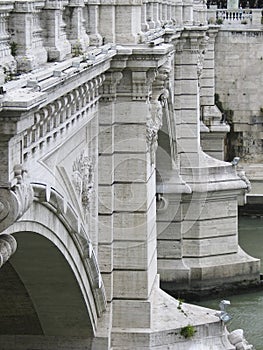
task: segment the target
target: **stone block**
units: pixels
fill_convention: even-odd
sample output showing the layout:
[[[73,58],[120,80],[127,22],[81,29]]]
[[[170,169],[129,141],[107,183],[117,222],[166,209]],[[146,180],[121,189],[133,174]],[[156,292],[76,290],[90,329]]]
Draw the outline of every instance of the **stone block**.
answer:
[[[197,95],[193,94],[194,95],[179,94],[181,95],[175,95],[175,99],[174,101],[175,105],[179,105],[181,109],[190,110],[197,110],[198,106],[198,100]]]
[[[181,123],[190,124],[198,123],[198,117],[196,111],[194,110],[188,109],[190,110],[185,109],[181,111],[180,121]]]
[[[197,92],[197,84],[196,79],[191,80],[191,79],[187,80],[178,80],[176,85],[175,87],[176,95],[189,94],[196,94]]]
[[[214,105],[214,92],[212,95],[208,95],[209,91],[205,91],[204,89],[204,93],[202,90],[201,92],[200,99],[201,105],[206,106],[210,106]]]
[[[187,286],[189,283],[190,273],[190,269],[185,265],[184,260],[180,258],[176,259],[164,259],[158,258],[158,274],[160,274],[161,280],[161,282],[170,282],[168,281],[179,283],[182,285],[186,284]]]
[[[112,308],[113,316],[113,327],[126,328],[150,328],[151,326],[152,305],[150,301],[137,300],[114,300],[112,305],[113,309]]]
[[[128,152],[147,152],[146,135],[146,123],[142,123],[140,124],[118,124],[114,125],[114,136],[115,140],[114,147],[115,151]]]
[[[214,69],[212,69],[204,68],[202,72],[201,79],[201,80],[205,78],[211,78],[215,79],[214,74]]]
[[[193,240],[189,239],[185,239],[183,243],[183,253],[184,257],[201,257],[226,254],[235,253],[238,251],[238,238],[236,234],[231,236],[225,236],[223,240],[222,237],[218,237],[206,239]]]
[[[183,238],[193,238],[193,239],[213,237],[217,237],[229,235],[233,235],[237,234],[238,229],[237,224],[237,217],[225,217],[227,218],[214,219],[198,221],[183,221],[182,226]]]
[[[119,270],[147,270],[150,263],[152,259],[156,252],[156,239],[150,239],[146,241],[136,241],[134,240],[130,242],[128,241],[115,241],[113,245],[114,249],[114,269]]]
[[[183,252],[183,245],[181,240],[162,240],[158,239],[157,244],[157,253],[158,259],[161,258],[159,259],[166,258],[164,259],[182,258]]]
[[[113,152],[114,139],[113,134],[113,130],[112,126],[99,125],[99,129],[98,146],[98,150],[99,154],[112,154]]]
[[[160,240],[180,240],[181,238],[181,236],[182,222],[177,222],[161,221],[163,222],[157,221],[157,239]]]
[[[99,106],[99,121],[100,125],[110,126],[114,123],[115,113],[115,103],[112,101],[106,101],[108,102],[101,100]]]
[[[111,302],[113,298],[113,273],[104,273],[102,272],[101,274],[103,282],[105,289],[106,297],[108,302]]]
[[[122,298],[131,299],[147,299],[149,296],[153,286],[155,279],[157,271],[157,260],[155,254],[155,258],[153,258],[149,266],[148,271],[137,271],[127,270],[119,271],[113,270],[113,284],[114,288],[113,297],[117,299],[119,298],[124,299]]]
[[[98,217],[98,228],[99,242],[104,243],[111,243],[113,240],[113,215],[111,215],[105,214],[107,215],[100,214]]]
[[[100,214],[107,214],[105,213],[111,214],[113,211],[114,195],[113,188],[113,184],[112,186],[108,185],[99,185],[98,190],[99,191],[98,196],[98,209]]]
[[[177,137],[181,139],[184,138],[195,138],[193,139],[199,138],[200,130],[200,128],[199,123],[190,124],[190,123],[182,123],[178,126],[177,131],[178,129]]]
[[[206,87],[207,88],[213,88],[214,90],[214,78],[212,77],[208,77],[204,78],[204,76],[201,80],[201,85],[202,89]]]
[[[196,64],[192,64],[194,65],[183,65],[180,67],[175,66],[175,70],[176,82],[176,84],[178,80],[182,80],[184,79],[189,80],[194,79],[196,78],[197,80],[197,75]]]
[[[130,124],[130,126],[134,125],[135,124],[141,124],[146,123],[147,119],[147,116],[151,115],[150,114],[150,106],[144,101],[141,102],[139,101],[130,102],[130,100],[118,98],[118,99],[116,103],[116,109],[115,122],[124,124],[125,123]]]
[[[99,243],[98,248],[98,260],[100,268],[100,271],[103,272],[111,273],[113,269],[113,245],[111,244],[107,244]]]
[[[136,213],[126,212],[115,212],[113,221],[114,223],[114,239],[119,240],[144,240],[148,238],[152,240],[156,239],[156,210],[155,199],[151,204],[147,212]]]
[[[181,221],[183,217],[182,214],[182,208],[180,204],[181,202],[181,194],[168,194],[168,193],[164,195],[164,197],[168,204],[166,209],[164,210],[157,210],[157,221],[163,221],[168,222],[177,221]]]
[[[214,99],[215,89],[212,84],[210,87],[208,87],[202,86],[201,91],[202,98],[204,98],[206,96],[211,97],[214,105]],[[206,100],[202,100],[203,102],[203,104],[207,105]],[[212,105],[212,104],[213,103],[209,104]]]
[[[183,203],[182,207],[184,218],[195,221],[198,217],[198,220],[213,219],[231,217],[237,217],[237,203],[236,198],[231,199],[225,198],[225,200],[219,201],[221,200],[215,201],[208,201],[206,196],[204,193],[203,199],[198,201],[194,200],[187,203]]]
[[[98,158],[98,181],[100,185],[112,185],[114,181],[114,158],[113,153],[111,156],[110,154],[106,155],[101,154]]]
[[[150,159],[150,153],[130,153],[126,154],[120,153],[114,153],[114,180],[117,182],[130,182],[137,183],[147,182],[152,175],[153,171],[152,165]]]
[[[120,211],[118,212],[127,211],[125,212],[147,211],[151,204],[154,199],[155,201],[155,173],[150,178],[147,183],[114,183],[114,205],[115,211]]]
[[[182,138],[178,138],[178,142],[177,144],[178,148],[178,153],[194,153],[198,154],[200,146],[199,142],[200,142],[198,138],[192,137],[193,138],[180,137]]]

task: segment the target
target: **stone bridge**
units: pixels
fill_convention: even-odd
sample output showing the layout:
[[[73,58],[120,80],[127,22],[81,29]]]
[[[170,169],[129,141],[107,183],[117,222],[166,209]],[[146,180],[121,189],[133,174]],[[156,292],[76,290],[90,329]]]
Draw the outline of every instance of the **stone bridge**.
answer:
[[[0,62],[1,66],[0,109],[0,246],[1,310],[0,349],[98,349],[188,349],[192,348],[234,349],[227,337],[227,330],[214,311],[179,302],[160,289],[160,285],[174,296],[204,294],[224,288],[238,288],[259,282],[259,261],[247,255],[238,245],[237,218],[237,198],[249,187],[245,177],[239,176],[234,165],[223,161],[223,139],[228,128],[214,102],[214,42],[219,27],[207,24],[205,3],[196,1],[106,1],[58,0],[36,1],[7,1],[0,2]],[[190,324],[195,327],[196,333],[189,341],[179,331]],[[216,159],[205,153],[209,141],[209,150]],[[206,133],[201,141],[200,130]]]

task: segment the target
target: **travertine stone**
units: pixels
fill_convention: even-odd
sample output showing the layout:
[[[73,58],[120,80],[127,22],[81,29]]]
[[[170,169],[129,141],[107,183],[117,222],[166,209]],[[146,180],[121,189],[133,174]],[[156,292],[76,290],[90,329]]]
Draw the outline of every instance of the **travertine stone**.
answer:
[[[184,314],[180,309],[178,302],[160,290],[159,273],[163,287],[174,292],[200,292],[221,288],[223,283],[235,286],[259,283],[259,260],[251,258],[238,247],[237,197],[251,186],[243,174],[238,174],[234,165],[209,157],[204,150],[223,159],[223,139],[229,128],[222,120],[222,113],[215,105],[215,70],[221,101],[233,110],[237,102],[231,102],[232,95],[238,90],[240,113],[233,117],[233,132],[248,133],[251,129],[260,138],[263,134],[258,123],[243,124],[248,104],[254,116],[259,117],[257,95],[247,93],[255,88],[240,69],[247,58],[246,50],[232,50],[238,40],[252,49],[257,42],[256,59],[261,57],[259,30],[236,34],[235,30],[227,31],[221,25],[218,39],[214,39],[220,28],[206,25],[205,4],[194,0],[52,0],[6,1],[0,3],[0,79],[2,83],[0,94],[1,109],[0,114],[0,230],[5,230],[0,237],[0,265],[14,252],[2,239],[16,233],[31,232],[37,237],[41,235],[53,243],[52,250],[58,249],[74,275],[87,311],[87,318],[91,325],[89,345],[73,339],[73,344],[54,342],[56,349],[68,350],[87,346],[93,350],[187,349],[191,346],[196,349],[233,350],[224,327],[214,311],[183,303]],[[6,60],[14,50],[13,38],[19,39],[18,48],[26,58],[25,68],[33,71],[5,84],[4,69],[15,70],[14,57],[9,67]],[[198,331],[191,340],[180,337],[180,328],[192,324]],[[29,348],[39,348],[42,337],[32,345],[32,336],[19,338]],[[254,60],[253,80],[260,86],[260,70]],[[30,184],[22,181],[24,166],[30,170]],[[37,281],[30,286],[36,288],[44,281],[37,272]],[[247,82],[246,90],[242,90],[241,80]],[[37,309],[41,325],[43,320],[41,310]],[[10,349],[10,338],[3,341]],[[22,281],[27,272],[20,270]],[[35,190],[32,198],[31,184]],[[226,74],[231,65],[231,74]]]
[[[142,299],[147,300],[148,296],[152,290],[156,275],[157,269],[157,264],[156,253],[155,256],[150,263],[147,270],[122,270],[113,270],[113,297],[116,299]]]
[[[39,2],[20,1],[15,3],[14,10],[10,18],[10,29],[12,32],[12,37],[13,47],[15,44],[16,52],[14,53],[17,64],[18,71],[30,71],[47,62],[47,52],[44,46],[41,34],[43,30],[40,26],[40,10],[42,10],[44,4]]]
[[[47,0],[46,3],[43,15],[45,16],[43,20],[46,26],[47,30],[47,36],[45,45],[47,49],[48,53],[48,59],[51,61],[61,61],[67,57],[71,54],[71,46],[66,36],[65,27],[66,26],[63,20],[63,11],[64,5],[62,0],[53,1],[51,0]]]

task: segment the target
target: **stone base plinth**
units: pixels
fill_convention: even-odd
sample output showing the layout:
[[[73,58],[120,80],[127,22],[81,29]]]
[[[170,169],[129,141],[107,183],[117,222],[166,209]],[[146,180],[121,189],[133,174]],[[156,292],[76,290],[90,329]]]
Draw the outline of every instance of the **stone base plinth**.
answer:
[[[172,281],[171,279],[167,281],[162,280],[161,287],[175,297],[182,297],[182,296],[188,300],[199,300],[206,296],[217,295],[222,295],[226,292],[234,292],[238,293],[241,290],[252,289],[260,286],[260,276],[259,272],[260,268],[260,260],[247,255],[240,247],[238,252],[233,254],[227,254],[220,256],[215,256],[200,258],[186,258],[182,260],[189,269],[191,278],[187,287],[185,281],[189,275],[189,271],[185,270],[186,274],[183,279],[183,284],[177,277]],[[178,276],[182,279],[182,272],[180,269]],[[174,271],[174,275],[176,275],[176,271]]]
[[[213,348],[213,350],[235,350],[234,346],[230,344],[227,338],[228,333],[225,327],[216,315],[217,311],[185,303],[180,303],[168,295],[158,288],[153,291],[152,296],[152,316],[153,322],[151,328],[140,329],[134,328],[125,329],[123,328],[113,328],[112,333],[112,350],[142,350],[151,349],[162,350],[166,349],[175,350],[204,349]],[[182,328],[189,325],[193,326],[195,331],[193,336],[187,339],[180,333]]]

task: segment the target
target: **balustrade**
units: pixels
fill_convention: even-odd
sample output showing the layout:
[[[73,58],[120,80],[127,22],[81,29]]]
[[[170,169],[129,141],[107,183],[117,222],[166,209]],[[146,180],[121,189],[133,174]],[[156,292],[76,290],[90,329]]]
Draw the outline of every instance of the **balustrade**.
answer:
[[[117,3],[109,0],[17,0],[6,0],[0,2],[0,66],[10,71],[8,79],[15,79],[14,72],[17,66],[19,72],[27,72],[39,67],[49,61],[62,61],[70,57],[81,56],[93,46],[99,46],[106,43],[136,44],[142,42],[150,42],[152,37],[157,38],[164,34],[164,30],[182,26],[186,24],[193,24],[193,8],[196,3],[191,0],[124,0]],[[204,23],[200,14],[206,9],[202,1],[202,6],[198,7],[196,19],[197,24]],[[4,82],[3,78],[0,71],[0,82]],[[13,68],[6,68],[7,64]]]
[[[219,9],[211,7],[207,11],[207,16],[209,24],[214,22],[218,24],[229,25],[244,25],[256,27],[261,26],[262,13],[262,9],[248,9],[250,8],[233,10],[225,9]]]

